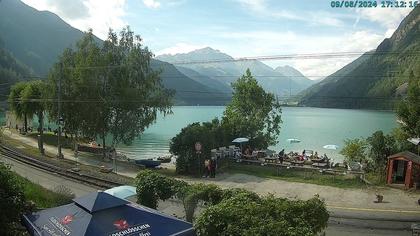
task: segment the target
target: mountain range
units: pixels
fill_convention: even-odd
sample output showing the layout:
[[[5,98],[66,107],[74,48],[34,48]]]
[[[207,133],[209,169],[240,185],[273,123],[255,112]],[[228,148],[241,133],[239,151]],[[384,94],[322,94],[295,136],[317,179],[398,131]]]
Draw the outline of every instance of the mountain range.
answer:
[[[420,6],[418,6],[403,20],[398,28],[390,38],[384,40],[375,50],[366,53],[336,72],[321,81],[314,81],[307,78],[301,73],[292,67],[288,66],[273,68],[257,60],[237,60],[231,56],[218,50],[208,47],[186,53],[171,55],[160,55],[151,62],[153,69],[162,70],[161,76],[164,86],[176,91],[175,104],[180,105],[223,105],[230,101],[232,92],[231,83],[241,76],[249,68],[261,85],[267,90],[281,97],[299,94],[300,99],[299,105],[306,106],[346,108],[364,108],[387,109],[392,108],[396,100],[396,89],[404,87],[411,72],[418,77],[420,72]],[[0,83],[7,84],[1,88],[1,100],[5,100],[10,85],[19,80],[34,76],[45,78],[49,70],[65,48],[74,46],[83,35],[81,31],[72,27],[56,15],[47,11],[39,11],[23,3],[19,0],[0,0]],[[98,43],[102,42],[98,37]]]
[[[221,91],[225,91],[230,88],[230,84],[243,75],[249,67],[252,73],[264,89],[279,96],[287,96],[294,95],[309,87],[315,82],[307,78],[301,73],[292,67],[288,66],[280,67],[274,69],[267,65],[257,60],[236,60],[231,56],[213,48],[207,47],[202,49],[197,50],[187,53],[182,53],[173,55],[167,54],[158,56],[157,60],[165,61],[175,65],[178,70],[183,71],[192,78],[196,78],[196,80],[209,86],[216,88]]]
[[[2,40],[0,38],[0,101],[5,100],[8,96],[11,85],[12,85],[24,79],[24,75],[30,75],[33,73],[31,69],[26,66],[18,60],[7,50],[3,46]]]
[[[208,64],[199,66],[179,65],[172,65],[170,55],[158,57],[151,62],[153,68],[162,70],[161,76],[164,86],[175,91],[175,105],[223,105],[230,101],[232,90],[230,84],[244,73],[248,67],[256,75],[265,75],[258,78],[263,87],[277,94],[297,94],[313,82],[291,68],[287,68],[298,74],[299,78],[292,79],[284,75],[281,71],[275,70],[259,61]],[[65,48],[74,46],[83,35],[81,31],[72,27],[55,14],[47,11],[39,11],[25,4],[19,0],[0,0],[0,31],[2,39],[2,49],[8,53],[21,64],[26,66],[35,76],[46,77],[50,68],[56,61]],[[183,55],[175,55],[174,58],[181,57],[186,60],[203,60],[224,58],[231,60],[231,56],[210,48],[206,48]],[[100,38],[95,39],[101,44]],[[26,73],[19,76],[27,77]]]
[[[83,32],[72,27],[56,15],[47,11],[39,11],[25,4],[19,0],[0,0],[0,28],[2,56],[5,52],[13,65],[12,61],[17,61],[26,68],[30,68],[25,72],[20,69],[17,77],[22,79],[35,75],[45,79],[50,68],[57,60],[65,48],[73,47],[79,39],[83,37]],[[227,103],[231,99],[231,94],[220,94],[220,91],[202,84],[192,79],[180,72],[171,64],[156,60],[151,61],[152,67],[156,69],[162,69],[161,78],[165,87],[176,91],[175,98],[175,104],[180,105],[222,105]],[[99,43],[103,42],[98,38],[96,38]]]
[[[300,104],[304,106],[346,108],[392,109],[398,100],[396,93],[398,87],[402,86],[406,83],[411,72],[418,77],[420,76],[420,7],[418,6],[412,10],[408,16],[402,21],[397,29],[391,37],[383,40],[376,49],[361,56],[357,59],[300,94],[302,97]]]

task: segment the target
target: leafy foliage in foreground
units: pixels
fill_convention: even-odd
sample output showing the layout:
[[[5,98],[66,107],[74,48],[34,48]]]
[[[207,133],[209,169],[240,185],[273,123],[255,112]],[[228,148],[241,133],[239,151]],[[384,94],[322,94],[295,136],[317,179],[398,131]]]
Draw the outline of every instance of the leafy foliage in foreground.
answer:
[[[185,182],[176,180],[159,174],[153,171],[149,170],[145,170],[140,172],[136,177],[135,184],[137,188],[137,202],[145,206],[155,209],[158,207],[158,200],[166,200],[170,198],[176,194],[179,190],[181,188],[187,184]]]
[[[295,200],[291,200],[269,196],[256,199],[244,192],[225,199],[218,204],[210,206],[199,216],[195,223],[195,227],[198,235],[208,236],[213,235],[283,235],[287,236],[308,235],[315,235],[326,227],[329,216],[323,201],[317,198],[313,198],[307,201]]]
[[[222,199],[224,195],[222,190],[217,185],[211,184],[205,184],[200,183],[196,184],[186,185],[175,195],[182,200],[186,216],[186,220],[189,222],[193,222],[194,213],[200,201],[212,205],[219,203]]]
[[[9,167],[4,164],[0,162],[0,213],[0,227],[3,232],[8,232],[8,235],[13,235],[19,231],[20,225],[20,216],[24,213],[26,204],[26,198],[24,192],[24,188],[22,184],[16,176],[10,169]]]
[[[320,232],[326,227],[329,216],[323,201],[318,198],[313,198],[306,201],[298,200],[290,200],[282,198],[277,198],[271,195],[266,197],[260,197],[256,193],[236,188],[223,190],[218,186],[211,184],[188,184],[183,181],[170,178],[159,174],[150,170],[140,171],[136,179],[138,202],[146,206],[156,208],[159,200],[165,200],[175,196],[183,202],[187,220],[193,222],[194,214],[197,207],[200,202],[208,206],[193,223],[198,235],[285,235],[289,236],[306,235],[315,235]]]

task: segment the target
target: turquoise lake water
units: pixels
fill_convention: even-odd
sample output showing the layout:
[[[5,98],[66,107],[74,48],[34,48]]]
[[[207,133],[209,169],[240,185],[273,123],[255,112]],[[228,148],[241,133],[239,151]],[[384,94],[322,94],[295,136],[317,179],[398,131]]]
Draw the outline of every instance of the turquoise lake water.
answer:
[[[325,153],[329,156],[331,156],[337,161],[341,161],[343,157],[338,154],[343,145],[343,141],[347,138],[367,137],[377,130],[381,130],[387,133],[397,126],[395,113],[384,111],[358,110],[314,108],[290,107],[283,108],[282,118],[283,122],[278,144],[269,148],[278,151],[285,147],[286,153],[291,150],[301,152],[305,149],[315,150],[321,154]],[[168,154],[170,139],[180,132],[181,129],[190,123],[208,121],[216,117],[221,117],[225,107],[221,106],[199,106],[195,107],[189,106],[178,106],[173,108],[173,114],[169,115],[165,117],[159,116],[155,124],[148,128],[145,132],[139,139],[135,140],[131,146],[119,145],[118,150],[131,158],[136,159],[152,158]],[[333,144],[341,147],[337,150],[325,150],[321,147],[328,144]],[[302,142],[291,144],[286,141],[290,138],[297,138]]]
[[[283,124],[277,145],[269,148],[278,151],[285,147],[286,152],[293,150],[301,152],[305,149],[317,150],[320,154],[325,152],[328,156],[332,156],[336,161],[341,161],[343,157],[338,154],[343,145],[343,141],[347,138],[367,137],[377,130],[382,130],[387,133],[397,126],[395,113],[383,111],[357,110],[315,108],[290,107],[284,107],[282,115]],[[199,106],[201,107],[173,107],[173,114],[166,117],[159,117],[155,124],[145,131],[143,135],[130,146],[120,146],[119,150],[134,159],[147,158],[160,156],[168,153],[170,139],[180,132],[180,130],[188,124],[195,122],[209,121],[215,117],[221,117],[225,107]],[[338,150],[326,150],[321,147],[328,144],[334,144],[340,147]],[[302,141],[298,143],[291,144],[286,140],[290,138],[296,138]]]

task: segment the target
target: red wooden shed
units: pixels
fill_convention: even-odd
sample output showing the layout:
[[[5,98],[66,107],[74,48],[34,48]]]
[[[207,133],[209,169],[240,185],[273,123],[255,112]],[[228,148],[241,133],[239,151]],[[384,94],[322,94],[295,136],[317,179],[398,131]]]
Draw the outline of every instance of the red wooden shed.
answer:
[[[388,157],[387,168],[387,184],[392,185],[398,185],[403,186],[407,189],[413,187],[415,183],[420,183],[420,156],[410,152],[407,151],[395,154]]]

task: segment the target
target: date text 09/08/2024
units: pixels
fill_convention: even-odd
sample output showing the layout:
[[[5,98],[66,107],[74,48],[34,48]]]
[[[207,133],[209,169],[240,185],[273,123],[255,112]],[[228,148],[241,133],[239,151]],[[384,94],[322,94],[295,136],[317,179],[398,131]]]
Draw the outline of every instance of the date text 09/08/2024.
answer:
[[[340,1],[331,1],[331,7],[334,8],[378,8],[376,7],[385,8],[413,8],[419,5],[420,5],[420,1],[372,1],[354,0],[348,1],[350,0],[342,0]]]

